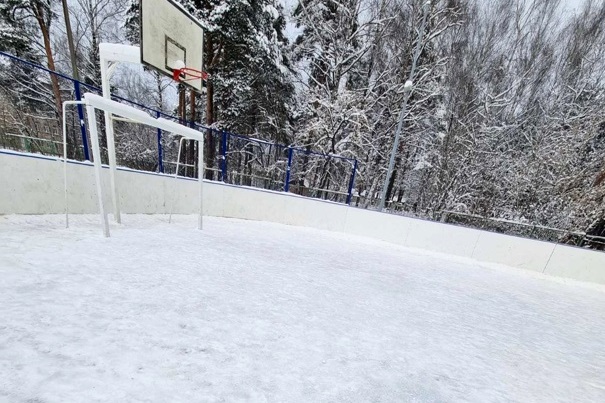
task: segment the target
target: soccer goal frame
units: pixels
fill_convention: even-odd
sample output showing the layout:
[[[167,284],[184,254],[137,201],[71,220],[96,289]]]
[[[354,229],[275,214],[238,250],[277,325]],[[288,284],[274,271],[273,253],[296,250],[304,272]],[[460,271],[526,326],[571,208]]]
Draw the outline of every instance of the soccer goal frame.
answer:
[[[198,152],[198,162],[199,208],[198,229],[202,230],[203,204],[203,187],[204,165],[203,161],[204,137],[202,133],[196,130],[163,118],[155,118],[143,111],[101,96],[90,93],[85,93],[82,102],[86,108],[89,130],[91,141],[96,187],[104,237],[110,237],[108,217],[104,202],[104,191],[102,181],[102,169],[99,138],[95,110],[103,111],[106,116],[117,117],[127,120],[132,123],[142,124],[167,131],[191,140],[199,141]],[[114,203],[119,200],[117,185],[115,179],[116,166],[115,151],[115,142],[108,140],[108,154],[115,157],[109,159],[109,167],[111,178],[110,184],[112,189],[112,196]],[[115,219],[119,223],[119,219],[114,210]],[[66,156],[64,163],[67,163]]]

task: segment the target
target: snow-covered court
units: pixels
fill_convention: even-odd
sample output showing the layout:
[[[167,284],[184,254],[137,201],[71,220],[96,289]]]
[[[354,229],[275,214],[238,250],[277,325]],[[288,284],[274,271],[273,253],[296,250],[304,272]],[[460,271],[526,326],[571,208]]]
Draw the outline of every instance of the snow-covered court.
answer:
[[[112,238],[103,239],[97,216],[72,217],[72,227],[64,229],[61,216],[0,216],[0,401],[21,402],[357,402],[605,402],[605,291],[598,287],[552,279],[517,270],[404,248],[373,240],[284,225],[207,217],[204,231],[195,230],[196,216],[179,216],[169,225],[166,216],[124,216],[124,225],[112,227]]]

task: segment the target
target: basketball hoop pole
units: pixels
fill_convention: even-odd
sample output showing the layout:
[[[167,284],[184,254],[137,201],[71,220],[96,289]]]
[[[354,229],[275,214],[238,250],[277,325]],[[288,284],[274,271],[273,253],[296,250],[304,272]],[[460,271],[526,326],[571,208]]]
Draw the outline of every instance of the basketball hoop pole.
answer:
[[[186,107],[185,103],[186,93],[185,86],[179,83],[178,86],[179,101],[178,105],[179,117],[181,124],[186,125]],[[185,143],[185,149],[181,156],[183,164],[185,165],[185,176],[187,176],[187,143]]]
[[[192,89],[190,91],[190,115],[191,119],[192,127],[196,120],[196,110],[195,106],[196,100],[196,92]],[[194,165],[193,170],[192,176],[195,176],[195,140],[189,141],[188,157],[188,161]]]

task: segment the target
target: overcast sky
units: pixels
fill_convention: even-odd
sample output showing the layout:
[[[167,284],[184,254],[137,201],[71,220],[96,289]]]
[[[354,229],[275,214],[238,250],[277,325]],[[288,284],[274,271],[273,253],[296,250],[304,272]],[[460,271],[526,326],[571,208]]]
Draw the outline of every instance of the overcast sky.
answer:
[[[294,25],[289,21],[289,17],[291,13],[297,4],[298,0],[281,0],[282,5],[283,5],[286,12],[287,20],[286,35],[290,40],[294,40],[301,31],[300,29],[296,29]],[[572,13],[580,8],[582,4],[584,4],[586,0],[562,0],[562,8],[564,13]]]
[[[568,10],[574,10],[579,8],[585,1],[586,0],[563,0],[564,5],[567,9]]]

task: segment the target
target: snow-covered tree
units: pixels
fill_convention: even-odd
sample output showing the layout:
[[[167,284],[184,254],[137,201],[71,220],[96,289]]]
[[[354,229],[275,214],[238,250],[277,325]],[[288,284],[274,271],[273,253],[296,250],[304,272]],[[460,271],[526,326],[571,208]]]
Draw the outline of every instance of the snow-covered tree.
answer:
[[[369,36],[382,30],[379,20],[371,15],[365,22],[362,18],[362,2],[358,0],[333,0],[312,1],[304,0],[299,2],[294,12],[296,23],[302,30],[291,49],[299,70],[299,85],[296,144],[310,150],[317,150],[329,155],[334,154],[350,157],[357,157],[364,134],[370,130],[367,112],[372,102],[368,97],[368,68],[366,60],[373,46]],[[339,160],[325,161],[306,156],[297,173],[300,181],[308,184],[311,188],[331,189],[337,191],[346,191],[348,175],[351,167],[347,164],[339,164]]]
[[[205,27],[205,67],[212,76],[207,88],[206,107],[206,123],[231,131],[285,142],[289,132],[289,106],[293,87],[288,79],[288,60],[283,50],[287,42],[283,32],[285,22],[281,5],[276,0],[266,0],[247,2],[242,2],[235,0],[222,0],[202,7],[200,18]],[[209,163],[214,164],[214,154],[218,148],[213,143],[213,137],[209,143]],[[248,160],[250,153],[243,150],[239,155],[232,154],[234,158]]]
[[[99,44],[103,42],[120,43],[124,41],[125,33],[122,32],[121,27],[128,4],[121,0],[75,0],[70,8],[72,16],[74,35],[76,39],[78,62],[82,77],[82,81],[100,87],[101,83],[99,59]]]
[[[19,17],[20,13],[19,9],[27,6],[27,1],[24,0],[20,1],[8,1],[0,3],[0,50],[8,52],[16,56],[30,59],[36,54],[35,49],[31,41],[31,34],[32,28],[31,23]]]
[[[9,62],[0,66],[0,79],[3,85],[1,87],[4,97],[17,107],[13,109],[13,120],[20,131],[33,137],[38,137],[37,132],[45,132],[45,137],[57,136],[61,125],[63,96],[59,78],[52,73],[48,74],[18,63]],[[56,16],[49,0],[6,0],[0,4],[0,45],[3,50],[13,52],[28,60],[43,62],[51,71],[56,70],[55,55],[51,26]],[[69,146],[73,156],[75,142],[71,141]]]

